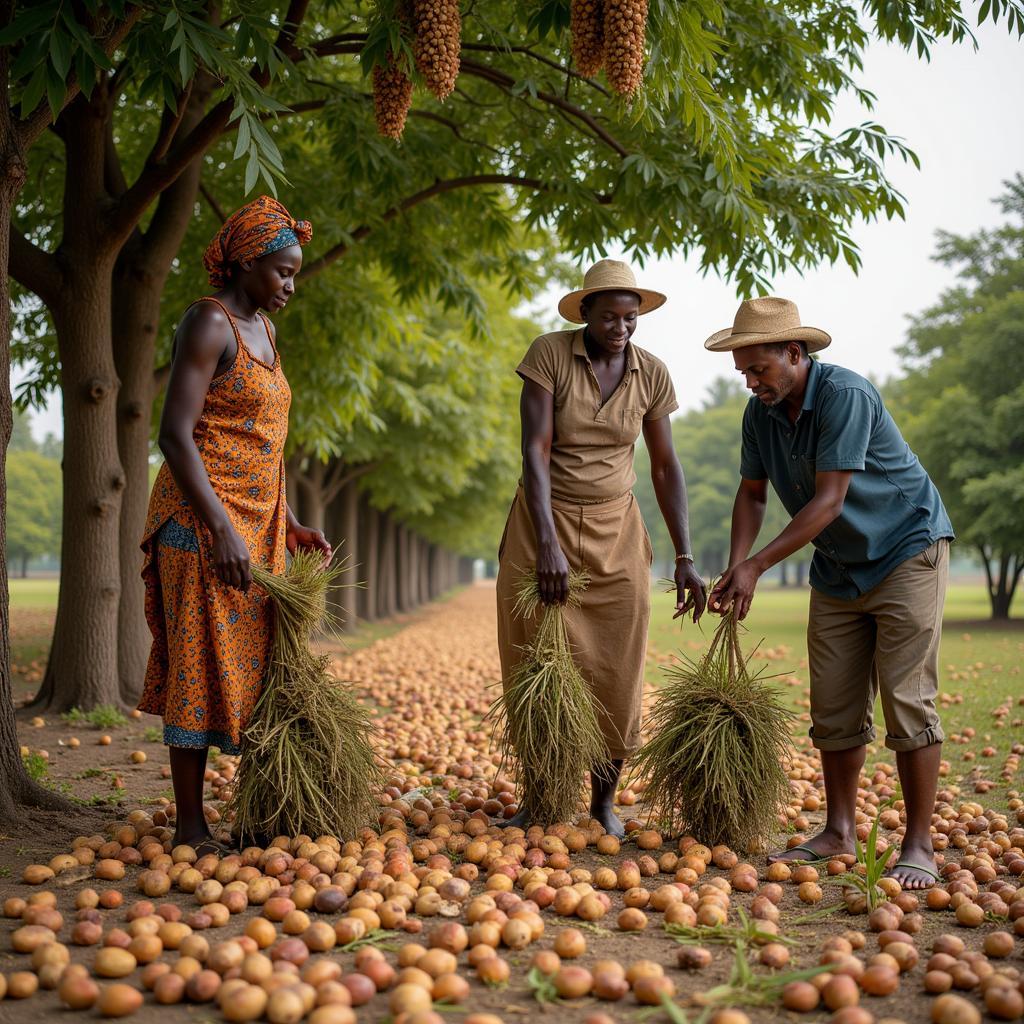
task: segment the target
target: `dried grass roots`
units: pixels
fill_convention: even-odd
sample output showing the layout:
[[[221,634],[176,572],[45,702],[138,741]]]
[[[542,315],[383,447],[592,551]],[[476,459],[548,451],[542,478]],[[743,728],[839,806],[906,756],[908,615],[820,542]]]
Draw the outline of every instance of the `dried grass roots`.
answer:
[[[233,816],[237,834],[243,838],[282,835],[329,835],[348,838],[377,820],[377,793],[383,784],[383,773],[370,741],[373,729],[369,711],[357,701],[350,687],[329,673],[330,657],[316,657],[310,650],[311,635],[326,620],[326,591],[344,570],[343,563],[322,570],[319,553],[299,552],[285,575],[275,575],[261,567],[253,566],[253,581],[268,593],[275,606],[274,644],[262,692],[245,733],[228,812]]]
[[[541,613],[535,633],[524,646],[520,660],[488,714],[502,758],[501,771],[509,770],[516,776],[520,810],[525,810],[533,823],[553,823],[573,820],[579,808],[585,774],[607,759],[607,748],[598,720],[594,696],[575,663],[565,627],[563,607],[557,604],[541,606],[535,571],[524,574],[517,588],[517,598],[511,614],[531,620]],[[569,604],[577,605],[590,580],[585,572],[570,571]]]
[[[790,725],[793,717],[758,671],[751,674],[748,657],[740,649],[737,623],[730,613],[721,623],[706,654],[696,662],[681,654],[676,664],[670,667],[647,722],[651,738],[633,759],[633,774],[649,779],[644,798],[652,820],[675,833],[692,835],[701,843],[750,850],[767,843],[778,828],[780,807],[784,807],[790,784],[784,768],[789,761]]]

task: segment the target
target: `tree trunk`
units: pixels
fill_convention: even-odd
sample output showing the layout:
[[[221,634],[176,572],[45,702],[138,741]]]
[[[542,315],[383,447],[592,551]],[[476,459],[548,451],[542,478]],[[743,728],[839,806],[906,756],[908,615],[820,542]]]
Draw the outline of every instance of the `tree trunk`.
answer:
[[[29,555],[23,555],[20,560],[20,576],[22,579],[26,579],[28,575]]]
[[[121,586],[118,620],[118,658],[121,695],[127,703],[136,704],[145,672],[151,638],[144,612],[144,587],[141,577],[142,554],[139,545],[144,532],[149,493],[149,460],[153,402],[158,391],[154,373],[161,300],[165,283],[193,215],[203,161],[197,156],[173,184],[161,193],[154,215],[145,232],[136,229],[120,251],[114,270],[112,333],[113,360],[121,383],[117,406],[118,451],[126,482],[120,514],[119,566]],[[193,130],[203,116],[214,81],[201,73],[196,79],[175,136],[182,137]],[[116,168],[108,167],[108,183],[114,184]],[[112,142],[107,154],[115,151]]]
[[[353,632],[357,625],[358,594],[357,588],[362,576],[362,568],[359,563],[359,496],[357,486],[354,480],[343,487],[335,503],[335,526],[333,542],[344,562],[344,568],[339,578],[337,587],[332,590],[330,601],[333,612],[340,620],[342,632]]]
[[[785,560],[779,563],[779,579],[780,587],[784,588],[790,586],[789,573],[789,567],[787,561]]]
[[[97,88],[92,103],[79,96],[62,115],[67,166],[64,205],[64,238],[58,251],[65,283],[51,307],[61,364],[64,430],[63,522],[60,588],[54,635],[45,678],[35,704],[57,712],[121,704],[118,663],[118,641],[120,510],[126,480],[118,457],[117,402],[119,384],[111,348],[112,275],[116,251],[102,251],[95,241],[102,236],[104,128],[99,123],[109,112]]]
[[[25,180],[26,168],[21,146],[14,128],[5,94],[0,109],[0,447],[0,548],[4,547],[6,535],[6,454],[13,423],[12,399],[9,386],[10,374],[10,296],[8,275],[11,215],[15,200]],[[9,615],[9,595],[6,560],[0,559],[0,822],[5,826],[21,822],[25,805],[72,812],[68,802],[29,779],[20,755],[10,674]],[[6,86],[9,49],[0,50],[0,81]],[[0,6],[0,24],[7,24],[13,7],[7,3]]]
[[[805,582],[805,576],[807,567],[807,563],[803,561],[799,561],[796,565],[796,585],[802,587]]]
[[[1005,552],[999,556],[998,569],[998,576],[993,580],[987,552],[983,549],[982,553],[986,571],[991,608],[991,618],[995,621],[1005,621],[1009,619],[1012,604],[1022,571],[1024,571],[1024,560]]]
[[[367,622],[377,621],[380,585],[380,514],[370,503],[368,499],[364,497],[361,505],[359,517],[361,530],[359,547],[363,561],[362,579],[364,584],[359,593],[359,618]]]
[[[397,591],[397,602],[398,610],[403,613],[409,612],[413,609],[412,596],[412,580],[413,576],[411,555],[412,539],[408,527],[400,523],[397,529],[397,552],[398,556],[396,569]]]
[[[397,527],[390,515],[385,513],[381,515],[380,536],[380,549],[378,575],[380,580],[377,610],[380,617],[389,618],[394,616],[397,612]]]
[[[419,547],[420,554],[418,579],[419,589],[419,601],[421,605],[429,603],[431,599],[430,582],[430,562],[432,545],[421,539]]]
[[[322,461],[311,456],[302,463],[297,454],[293,461],[296,468],[295,482],[301,508],[301,516],[296,516],[303,525],[328,533],[328,510],[324,486],[326,466]],[[339,538],[329,537],[336,549],[340,547]]]

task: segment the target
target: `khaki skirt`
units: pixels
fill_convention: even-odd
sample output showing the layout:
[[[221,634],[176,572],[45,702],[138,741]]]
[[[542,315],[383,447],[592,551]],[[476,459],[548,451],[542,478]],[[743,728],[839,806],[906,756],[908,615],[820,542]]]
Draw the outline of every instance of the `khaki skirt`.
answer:
[[[596,698],[599,719],[611,759],[626,758],[639,748],[644,670],[650,610],[650,568],[653,552],[635,497],[631,492],[606,502],[582,505],[553,497],[551,504],[558,540],[572,569],[585,569],[592,578],[578,608],[565,608],[566,626],[577,664]],[[511,507],[499,551],[497,586],[498,638],[503,680],[508,680],[534,627],[533,620],[522,620],[512,615],[516,583],[523,570],[535,568],[537,555],[535,533],[521,485]]]

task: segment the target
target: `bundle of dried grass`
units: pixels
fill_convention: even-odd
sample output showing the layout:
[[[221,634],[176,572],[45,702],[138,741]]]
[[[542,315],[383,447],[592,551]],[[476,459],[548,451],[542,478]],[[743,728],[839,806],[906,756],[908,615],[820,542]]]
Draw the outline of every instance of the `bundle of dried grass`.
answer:
[[[633,760],[633,772],[649,781],[644,797],[652,819],[677,833],[688,833],[707,845],[724,844],[737,849],[753,849],[768,841],[779,825],[778,814],[789,789],[784,766],[789,757],[790,725],[793,718],[759,671],[750,672],[750,656],[744,656],[739,642],[737,622],[731,613],[723,618],[705,655],[696,662],[681,654],[678,663],[666,670],[667,680],[661,689],[647,721],[652,737]]]
[[[349,687],[329,673],[330,657],[317,657],[310,649],[311,636],[327,620],[326,593],[345,568],[343,562],[324,569],[318,552],[298,552],[285,575],[274,575],[258,565],[252,568],[253,582],[268,593],[275,606],[275,632],[273,650],[262,692],[245,733],[229,811],[239,836],[262,845],[275,835],[351,837],[376,820],[377,792],[384,782],[382,772],[370,742],[373,728],[368,711],[358,703]]]
[[[606,746],[598,721],[594,695],[576,665],[566,632],[562,605],[543,605],[537,630],[522,650],[522,656],[503,692],[488,712],[502,756],[502,770],[507,769],[516,775],[520,810],[525,810],[531,822],[547,824],[571,820],[578,810],[585,775],[593,766],[606,761]],[[533,619],[541,607],[536,572],[523,573],[512,614]],[[570,571],[568,604],[577,606],[590,580],[585,572]]]

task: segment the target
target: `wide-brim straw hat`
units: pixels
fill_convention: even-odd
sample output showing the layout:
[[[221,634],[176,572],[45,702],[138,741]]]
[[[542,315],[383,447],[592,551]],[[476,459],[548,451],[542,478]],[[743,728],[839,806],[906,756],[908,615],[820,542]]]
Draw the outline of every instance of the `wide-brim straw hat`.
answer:
[[[802,325],[796,304],[789,300],[776,297],[761,297],[744,301],[738,309],[732,327],[716,332],[705,341],[705,348],[711,351],[728,351],[755,345],[789,341],[801,341],[806,344],[808,352],[815,352],[828,347],[832,337],[821,329]]]
[[[584,277],[583,288],[570,292],[561,299],[558,305],[558,311],[563,318],[574,323],[585,323],[581,308],[581,301],[588,296],[601,291],[628,291],[637,294],[640,299],[639,314],[647,313],[659,307],[667,301],[667,297],[659,292],[637,286],[635,276],[631,268],[624,262],[608,259],[602,259],[589,268]]]

